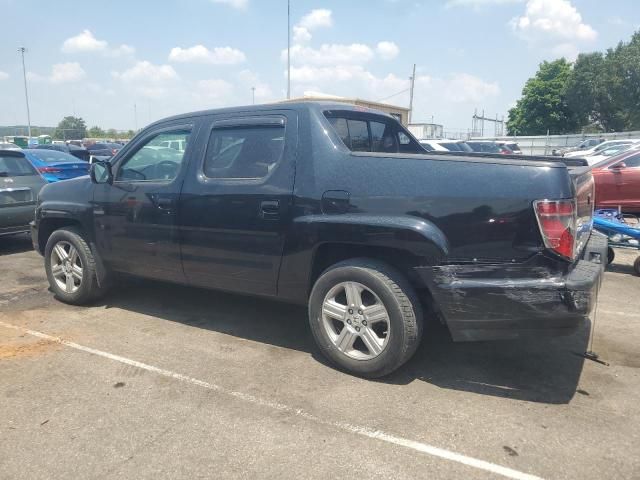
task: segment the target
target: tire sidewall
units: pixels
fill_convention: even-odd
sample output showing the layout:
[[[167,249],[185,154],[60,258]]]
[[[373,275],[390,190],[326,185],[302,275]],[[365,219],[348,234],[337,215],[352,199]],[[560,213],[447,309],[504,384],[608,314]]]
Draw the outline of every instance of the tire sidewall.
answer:
[[[391,370],[403,360],[406,332],[402,308],[392,291],[384,281],[363,268],[352,266],[336,267],[324,273],[314,285],[309,302],[309,319],[312,332],[316,341],[323,352],[333,363],[342,369],[359,374],[375,376]],[[337,349],[329,337],[322,322],[322,307],[325,297],[332,287],[343,282],[356,282],[365,286],[375,293],[384,305],[389,316],[390,329],[388,342],[383,352],[375,358],[368,360],[357,360],[349,357]]]
[[[93,276],[90,267],[92,260],[88,258],[84,247],[78,240],[78,234],[65,229],[55,231],[48,239],[45,249],[45,270],[51,289],[57,298],[70,303],[81,303],[91,297],[92,290]],[[69,293],[59,288],[51,272],[51,254],[54,247],[59,241],[65,241],[71,244],[77,251],[82,263],[83,271],[83,278],[80,286],[76,292]]]

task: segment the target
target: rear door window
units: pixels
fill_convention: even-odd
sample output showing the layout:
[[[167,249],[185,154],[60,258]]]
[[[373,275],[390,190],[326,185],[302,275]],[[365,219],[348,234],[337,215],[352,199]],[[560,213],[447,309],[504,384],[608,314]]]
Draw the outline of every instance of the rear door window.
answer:
[[[347,121],[349,129],[349,133],[351,144],[351,151],[367,152],[371,151],[371,147],[368,129],[366,121],[349,119]]]
[[[285,138],[285,129],[284,125],[270,125],[238,126],[213,129],[208,142],[204,165],[204,173],[206,177],[214,179],[261,179],[267,177],[283,157]]]

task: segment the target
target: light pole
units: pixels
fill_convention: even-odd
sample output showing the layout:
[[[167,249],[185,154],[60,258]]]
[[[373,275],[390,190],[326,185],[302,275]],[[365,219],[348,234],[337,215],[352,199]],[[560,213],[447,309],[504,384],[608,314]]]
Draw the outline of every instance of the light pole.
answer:
[[[252,104],[255,105],[255,93],[256,87],[251,87],[252,93]]]
[[[287,0],[287,25],[288,29],[287,38],[288,44],[287,51],[287,99],[291,99],[291,72],[290,49],[290,36],[291,31],[290,22],[290,0]]]
[[[26,51],[26,47],[20,47],[18,50],[21,54],[23,70],[23,74],[25,94],[26,108],[27,112],[28,130],[29,143],[31,139],[31,127],[30,114],[29,101],[27,84],[26,73],[25,63],[24,59],[24,55]]]

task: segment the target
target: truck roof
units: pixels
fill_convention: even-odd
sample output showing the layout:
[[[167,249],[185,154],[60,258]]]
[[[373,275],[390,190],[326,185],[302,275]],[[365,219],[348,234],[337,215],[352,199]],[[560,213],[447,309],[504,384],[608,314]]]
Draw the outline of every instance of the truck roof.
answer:
[[[274,109],[299,111],[308,110],[324,111],[325,110],[346,110],[380,115],[389,118],[393,117],[382,111],[362,106],[335,101],[324,101],[308,100],[310,101],[277,102],[265,104],[230,107],[189,112],[168,117],[158,120],[148,126],[161,124],[167,122],[196,117],[224,113],[257,112]]]

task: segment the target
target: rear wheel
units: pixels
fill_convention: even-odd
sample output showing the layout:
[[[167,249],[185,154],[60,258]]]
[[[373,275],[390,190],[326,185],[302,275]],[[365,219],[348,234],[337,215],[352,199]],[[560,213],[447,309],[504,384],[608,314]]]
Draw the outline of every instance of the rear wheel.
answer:
[[[640,275],[640,256],[638,257],[637,257],[634,263],[633,267],[636,274],[636,275]]]
[[[415,352],[422,334],[422,312],[420,303],[414,290],[402,274],[384,263],[366,259],[354,259],[337,264],[325,271],[314,285],[309,302],[309,316],[311,328],[316,342],[324,355],[336,366],[350,373],[367,377],[379,377],[390,373],[406,362]]]
[[[612,247],[608,247],[607,252],[607,265],[611,264],[614,261],[615,257],[615,252]]]
[[[72,227],[68,227],[54,231],[48,240],[45,249],[45,268],[50,287],[57,298],[66,303],[78,305],[84,304],[101,296],[106,290],[106,285],[99,285],[96,269],[96,257],[80,230]]]

